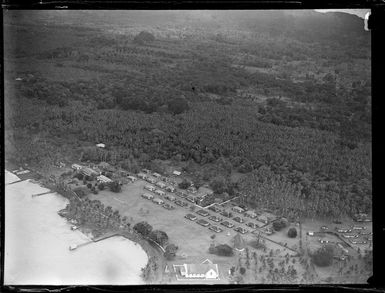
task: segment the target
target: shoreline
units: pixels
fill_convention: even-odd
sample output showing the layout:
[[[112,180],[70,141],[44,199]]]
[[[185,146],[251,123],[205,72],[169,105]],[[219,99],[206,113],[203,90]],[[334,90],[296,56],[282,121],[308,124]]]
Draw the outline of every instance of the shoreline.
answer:
[[[146,239],[143,238],[138,234],[134,232],[118,231],[107,231],[96,237],[92,234],[92,229],[83,225],[77,224],[78,228],[78,231],[88,238],[93,242],[101,241],[106,238],[118,236],[124,237],[126,239],[141,247],[146,254],[148,258],[146,266],[141,268],[140,276],[146,284],[151,283],[160,283],[163,279],[163,272],[165,265],[165,261],[163,255],[163,253],[159,251],[160,248],[153,245]],[[18,175],[9,170],[10,169],[14,170],[18,167],[12,168],[11,169],[8,163],[4,171],[11,173],[19,179],[12,181],[16,183],[26,181],[31,181],[31,183],[37,184],[43,188],[47,189],[51,192],[48,193],[56,193],[67,200],[69,199],[66,197],[57,190],[52,190],[52,186],[48,186],[49,179],[45,178],[41,173],[36,171],[29,166],[23,169],[28,169],[30,172],[26,174]],[[143,276],[143,270],[150,264],[150,260],[154,261],[157,267],[155,280],[148,282]],[[69,225],[72,225],[67,217],[64,217]],[[40,177],[39,180],[35,178]]]

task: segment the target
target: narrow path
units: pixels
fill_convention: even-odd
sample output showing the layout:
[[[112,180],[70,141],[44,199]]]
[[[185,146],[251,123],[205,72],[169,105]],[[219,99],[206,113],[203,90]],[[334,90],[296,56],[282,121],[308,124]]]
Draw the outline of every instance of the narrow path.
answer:
[[[347,247],[353,248],[351,244],[348,242],[342,237],[337,233],[335,232],[330,231],[326,231],[322,233],[330,234],[335,236],[342,241],[347,245],[349,246]]]
[[[297,251],[287,246],[283,245],[280,243],[270,239],[266,237],[261,235],[261,238],[265,239],[276,244],[281,246],[286,249],[290,250],[296,253],[298,253]]]
[[[33,197],[39,196],[47,194],[54,193],[53,191],[49,191],[45,192],[36,194],[32,194],[32,198]]]
[[[120,200],[115,197],[113,197],[113,199],[125,205],[126,205],[126,203]]]

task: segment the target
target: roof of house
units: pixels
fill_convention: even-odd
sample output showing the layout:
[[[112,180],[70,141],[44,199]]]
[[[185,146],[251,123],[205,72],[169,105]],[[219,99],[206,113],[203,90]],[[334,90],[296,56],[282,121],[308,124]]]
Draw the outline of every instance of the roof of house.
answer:
[[[213,264],[213,262],[211,260],[207,259],[203,261],[202,264],[207,264],[205,263],[209,264]]]
[[[245,242],[244,240],[238,232],[234,237],[233,239],[234,243],[234,248],[240,251],[243,251],[241,250],[245,249]]]
[[[181,175],[181,172],[179,171],[174,170],[173,173],[173,174],[177,175]]]
[[[243,210],[242,208],[238,206],[234,206],[233,209],[242,210],[243,212],[244,208]]]
[[[90,168],[86,167],[85,167],[81,169],[82,172],[87,175],[97,174],[98,173],[94,170]]]
[[[205,274],[210,270],[212,269],[213,270],[218,274],[217,265],[215,264],[188,264],[186,265],[187,273],[190,274]]]
[[[113,181],[111,179],[103,175],[101,175],[97,177],[99,180],[109,181]]]

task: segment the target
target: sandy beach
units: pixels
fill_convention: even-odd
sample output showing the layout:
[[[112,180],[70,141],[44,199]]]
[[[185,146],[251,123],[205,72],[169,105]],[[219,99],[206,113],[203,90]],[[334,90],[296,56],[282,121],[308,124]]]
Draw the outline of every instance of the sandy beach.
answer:
[[[96,285],[103,284],[119,285],[134,284],[145,284],[140,276],[141,268],[145,266],[148,260],[148,256],[141,246],[123,237],[115,237],[84,246],[74,251],[69,250],[69,245],[87,242],[91,239],[79,231],[71,231],[69,223],[56,212],[66,206],[67,200],[58,194],[52,193],[32,198],[32,194],[49,191],[35,183],[24,181],[5,187],[5,266],[4,283],[10,285],[30,284],[35,285],[52,285],[69,284],[73,285],[90,284]],[[5,184],[20,179],[15,175],[5,170]]]

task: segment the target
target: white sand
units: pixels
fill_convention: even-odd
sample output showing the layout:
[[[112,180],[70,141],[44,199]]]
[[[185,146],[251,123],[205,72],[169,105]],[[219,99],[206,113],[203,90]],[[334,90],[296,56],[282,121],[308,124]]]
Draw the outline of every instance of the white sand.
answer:
[[[71,231],[70,226],[65,219],[57,215],[57,211],[65,207],[67,200],[57,194],[49,194],[32,198],[31,194],[48,191],[38,185],[27,181],[5,186],[5,266],[4,283],[8,285],[37,284],[49,285],[72,284],[109,284],[114,285],[137,284],[143,284],[141,277],[141,268],[147,264],[148,257],[143,249],[137,244],[122,237],[115,237],[79,248],[73,251],[69,251],[69,245],[87,242],[88,238],[79,231]],[[5,178],[6,183],[18,180],[18,176],[6,171]]]

